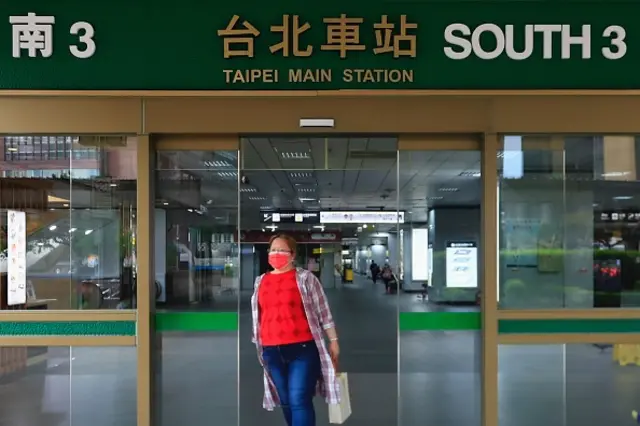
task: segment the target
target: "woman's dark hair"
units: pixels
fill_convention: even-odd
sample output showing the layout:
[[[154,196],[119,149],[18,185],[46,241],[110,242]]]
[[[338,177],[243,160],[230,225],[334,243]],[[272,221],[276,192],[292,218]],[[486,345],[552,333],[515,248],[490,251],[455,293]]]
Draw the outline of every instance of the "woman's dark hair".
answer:
[[[295,255],[297,247],[297,243],[295,239],[289,235],[285,234],[276,234],[269,239],[269,247],[270,249],[272,244],[276,239],[281,239],[285,242],[291,253]]]

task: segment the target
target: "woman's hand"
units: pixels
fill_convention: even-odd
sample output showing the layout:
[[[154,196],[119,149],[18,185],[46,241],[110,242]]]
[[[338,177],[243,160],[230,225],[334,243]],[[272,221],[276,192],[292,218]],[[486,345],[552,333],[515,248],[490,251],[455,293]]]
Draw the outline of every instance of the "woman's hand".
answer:
[[[332,340],[334,341],[330,341],[329,349],[329,353],[335,370],[338,370],[338,362],[339,358],[340,350],[339,344],[337,340]]]

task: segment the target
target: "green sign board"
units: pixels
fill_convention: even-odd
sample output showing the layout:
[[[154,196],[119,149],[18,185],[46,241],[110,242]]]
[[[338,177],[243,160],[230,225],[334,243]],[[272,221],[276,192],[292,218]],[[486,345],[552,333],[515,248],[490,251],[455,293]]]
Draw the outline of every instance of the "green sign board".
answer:
[[[640,89],[640,23],[640,2],[518,1],[425,1],[367,0],[306,2],[299,0],[256,1],[168,0],[26,0],[18,2],[4,2],[0,9],[0,89],[119,90],[315,90],[364,89]]]

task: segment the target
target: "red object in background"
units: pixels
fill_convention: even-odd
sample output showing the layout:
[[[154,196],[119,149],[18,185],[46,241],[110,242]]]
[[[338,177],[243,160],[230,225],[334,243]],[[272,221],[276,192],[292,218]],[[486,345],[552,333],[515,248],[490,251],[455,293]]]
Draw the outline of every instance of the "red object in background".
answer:
[[[613,278],[619,276],[620,274],[620,267],[616,266],[601,266],[595,265],[596,272],[599,272],[599,274]]]

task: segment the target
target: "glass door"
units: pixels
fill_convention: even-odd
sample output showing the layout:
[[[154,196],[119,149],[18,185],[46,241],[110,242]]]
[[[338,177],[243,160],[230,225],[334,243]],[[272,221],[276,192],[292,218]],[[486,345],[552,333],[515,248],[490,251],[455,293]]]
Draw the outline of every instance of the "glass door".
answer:
[[[399,206],[405,213],[404,223],[399,228],[401,255],[400,274],[403,284],[403,292],[399,300],[400,392],[401,426],[416,426],[425,424],[458,425],[480,425],[482,416],[481,403],[481,355],[480,284],[482,275],[480,258],[481,242],[481,217],[480,213],[482,190],[479,146],[457,146],[455,137],[443,147],[438,140],[424,139],[412,144],[404,143],[399,152]]]
[[[241,138],[240,233],[242,249],[242,270],[249,264],[252,274],[241,274],[241,293],[251,294],[256,275],[269,271],[266,257],[271,236],[285,234],[297,241],[296,264],[316,275],[322,284],[334,317],[340,346],[340,370],[348,374],[353,414],[348,421],[351,425],[398,424],[398,301],[399,293],[398,222],[397,137],[361,136],[342,137],[269,135]],[[269,413],[262,409],[263,375],[250,339],[252,333],[248,298],[242,297],[240,309],[240,426],[284,425],[281,412]],[[318,424],[328,424],[328,409],[322,398],[315,398]],[[391,273],[382,280],[382,272],[388,268]]]
[[[238,239],[238,155],[235,149],[214,149],[209,150],[161,150],[156,152],[154,228],[156,299],[156,323],[158,359],[158,383],[157,383],[160,425],[171,426],[178,424],[210,425],[213,412],[220,424],[237,425],[238,302],[241,296],[239,282],[241,267],[239,262],[241,249]]]
[[[297,241],[295,263],[319,278],[333,314],[340,343],[340,370],[348,373],[353,414],[349,422],[354,425],[386,424],[419,425],[428,420],[445,424],[478,424],[481,418],[480,315],[481,248],[480,201],[481,188],[480,155],[477,144],[438,144],[426,139],[413,144],[399,143],[398,138],[383,136],[269,136],[241,137],[239,149],[159,150],[156,157],[155,239],[158,351],[160,419],[164,426],[187,420],[192,425],[210,424],[212,413],[225,424],[246,426],[283,424],[282,413],[263,411],[263,373],[252,341],[252,319],[250,303],[256,277],[268,271],[268,241],[275,235],[286,234]],[[328,423],[327,405],[319,398],[314,399],[319,425]]]

